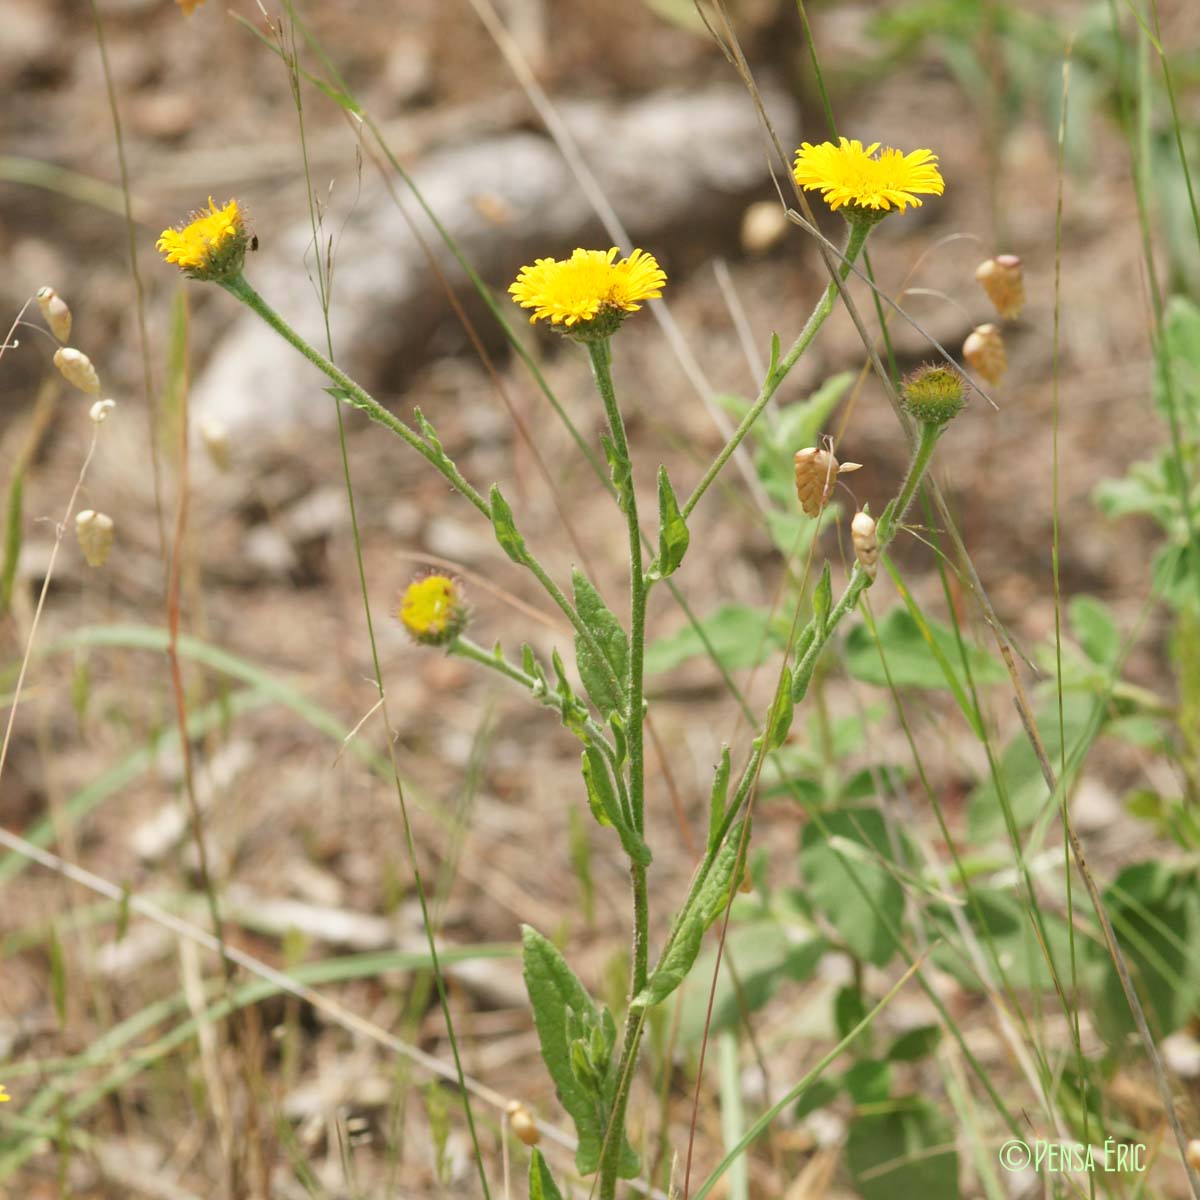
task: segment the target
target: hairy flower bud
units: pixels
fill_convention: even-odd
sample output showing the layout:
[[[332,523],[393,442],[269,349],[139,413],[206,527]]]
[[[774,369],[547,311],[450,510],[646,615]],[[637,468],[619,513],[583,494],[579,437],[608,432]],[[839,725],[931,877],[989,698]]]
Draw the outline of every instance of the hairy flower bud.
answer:
[[[990,385],[994,386],[1000,383],[1007,369],[1006,352],[999,327],[991,322],[975,327],[963,344],[962,353],[964,360]]]
[[[50,330],[58,341],[65,344],[69,338],[72,325],[72,317],[69,307],[52,287],[43,287],[36,294],[37,303]]]
[[[921,423],[940,426],[945,424],[960,412],[967,402],[964,380],[957,370],[948,367],[926,364],[918,368],[901,383],[901,403],[908,414]]]
[[[528,1109],[521,1102],[513,1100],[509,1102],[506,1110],[511,1128],[520,1141],[529,1146],[537,1146],[540,1140],[540,1134],[535,1119]]]
[[[54,353],[53,360],[56,366],[67,381],[80,390],[92,395],[97,395],[100,391],[100,384],[97,372],[87,356],[77,349],[69,347],[61,347]]]
[[[1015,255],[1003,254],[985,261],[976,269],[975,276],[987,293],[1000,317],[1006,320],[1015,319],[1021,313],[1025,298],[1022,263],[1020,258]]]
[[[809,447],[796,452],[794,459],[795,481],[798,499],[805,514],[811,517],[817,517],[829,501],[838,476],[861,468],[862,463],[840,463],[830,451],[817,447]]]
[[[464,599],[461,584],[449,576],[433,573],[411,582],[403,593],[397,615],[412,638],[419,643],[429,645],[445,645],[451,642],[465,629],[469,616],[469,611]]]
[[[95,567],[102,566],[109,556],[114,537],[114,524],[111,518],[102,513],[87,509],[78,513],[75,522],[76,537],[85,558],[89,565]]]
[[[879,550],[876,531],[876,522],[866,511],[858,511],[851,521],[851,536],[858,562],[870,580],[874,580],[877,574]]]

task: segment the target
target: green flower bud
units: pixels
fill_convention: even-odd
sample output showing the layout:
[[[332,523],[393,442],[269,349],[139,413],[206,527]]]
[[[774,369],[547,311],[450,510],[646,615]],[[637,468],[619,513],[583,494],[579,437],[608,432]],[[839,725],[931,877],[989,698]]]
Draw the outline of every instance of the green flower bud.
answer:
[[[947,423],[965,407],[967,400],[964,379],[958,371],[948,367],[924,364],[904,379],[901,386],[901,401],[906,412],[916,420],[927,425],[941,426]]]

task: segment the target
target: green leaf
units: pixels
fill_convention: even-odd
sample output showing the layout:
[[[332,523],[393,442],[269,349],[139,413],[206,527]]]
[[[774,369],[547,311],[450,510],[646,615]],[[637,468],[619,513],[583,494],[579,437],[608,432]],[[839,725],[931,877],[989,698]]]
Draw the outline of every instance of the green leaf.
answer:
[[[886,1058],[893,1062],[906,1062],[917,1061],[932,1054],[941,1040],[941,1028],[936,1025],[927,1025],[914,1028],[896,1038],[886,1053]]]
[[[1195,949],[1200,939],[1200,882],[1196,869],[1152,860],[1127,866],[1104,892],[1104,905],[1126,958],[1153,1034],[1159,1039],[1182,1027],[1200,1008],[1200,958]],[[1094,945],[1091,951],[1095,998],[1095,1021],[1103,1037],[1111,1043],[1118,1043],[1134,1026],[1116,970],[1104,945]]]
[[[814,820],[805,825],[799,867],[808,884],[808,897],[814,907],[821,911],[858,957],[882,967],[888,963],[897,949],[896,936],[889,930],[887,921],[899,932],[903,910],[903,891],[898,881],[876,859],[891,860],[892,852],[884,820],[878,811],[867,807],[824,812],[821,824]]]
[[[888,1062],[872,1059],[865,1059],[856,1063],[845,1071],[842,1078],[843,1085],[855,1104],[860,1106],[880,1104],[887,1100],[891,1090],[893,1072]]]
[[[581,1174],[589,1174],[598,1169],[611,1096],[598,1096],[583,1084],[572,1069],[571,1062],[573,1036],[568,1032],[571,1024],[595,1028],[603,1023],[602,1015],[582,984],[553,944],[528,925],[522,926],[523,970],[543,1058],[561,1103],[574,1122],[577,1136],[576,1167]],[[622,1150],[620,1171],[621,1177],[632,1177],[638,1170],[637,1156],[626,1139]],[[605,1081],[611,1093],[616,1079],[610,1079]]]
[[[1053,988],[1053,979],[1035,927],[1023,903],[1007,892],[974,886],[970,902],[962,911],[976,935],[986,947],[994,946],[1009,984],[1019,990],[1044,991]],[[947,942],[933,952],[934,963],[972,990],[981,990],[983,985],[960,953],[950,948],[961,937],[945,904],[929,905],[929,913],[937,929],[946,936]],[[1047,948],[1060,972],[1065,971],[1070,961],[1069,932],[1065,922],[1054,914],[1043,910],[1041,920],[1046,932]]]
[[[516,528],[511,508],[503,498],[497,485],[493,484],[490,493],[490,509],[493,528],[498,542],[508,557],[515,562],[524,564],[528,558],[524,540],[518,532]]]
[[[600,825],[610,825],[616,828],[623,848],[632,860],[643,866],[648,866],[652,859],[650,850],[637,832],[629,826],[621,809],[618,798],[613,788],[605,761],[599,751],[593,747],[587,747],[582,756],[582,771],[587,790],[589,805],[594,816]]]
[[[680,566],[689,544],[690,535],[686,522],[682,515],[665,467],[660,466],[658,475],[659,527],[659,550],[653,573],[656,578],[667,578]]]
[[[905,1097],[890,1111],[860,1115],[851,1125],[845,1147],[845,1161],[856,1188],[864,1200],[893,1200],[897,1197],[920,1197],[924,1200],[959,1200],[958,1163],[954,1130],[937,1109],[918,1097]]]
[[[961,661],[958,640],[952,628],[924,617],[925,633],[908,609],[895,607],[876,623],[876,629],[892,681],[896,687],[945,688],[951,685],[931,649],[931,642],[957,672]],[[874,637],[864,624],[852,629],[846,640],[846,667],[850,674],[861,681],[885,687],[888,681]],[[1008,676],[1000,662],[983,649],[967,644],[966,651],[974,682],[978,685],[1003,682]]]
[[[632,1001],[632,1006],[647,1008],[657,1005],[679,987],[691,969],[698,955],[705,931],[722,911],[727,901],[731,881],[738,854],[744,822],[739,821],[730,831],[703,884],[693,897],[681,917],[673,940],[652,974],[646,988]]]
[[[710,811],[707,848],[710,852],[715,848],[720,832],[720,828],[725,816],[728,788],[731,766],[730,754],[728,745],[722,745],[721,758],[714,776],[710,797]]]
[[[771,724],[768,732],[766,745],[768,750],[774,750],[783,745],[787,738],[792,724],[794,712],[794,703],[792,697],[792,673],[785,670],[781,672],[776,694],[771,710]]]
[[[1120,652],[1121,638],[1109,609],[1097,599],[1087,596],[1077,596],[1071,600],[1068,610],[1070,626],[1085,653],[1092,662],[1105,667],[1114,665]]]
[[[670,670],[695,657],[708,657],[710,653],[705,641],[727,671],[762,664],[785,640],[787,631],[779,629],[769,610],[728,602],[698,621],[703,638],[693,625],[686,625],[677,632],[651,642],[646,648],[645,671],[648,676]]]
[[[830,564],[826,562],[813,595],[813,606],[815,637],[824,638],[828,618],[832,605],[832,590]]]
[[[721,1031],[738,1029],[746,1015],[761,1010],[787,981],[801,982],[812,977],[828,947],[824,938],[816,937],[796,943],[790,930],[773,917],[741,923],[732,920],[725,940],[728,956],[736,963],[737,979],[735,983],[726,962],[718,978],[713,998],[710,1036]],[[683,986],[679,1036],[684,1046],[697,1045],[703,1036],[708,1018],[709,1000],[718,949],[715,944],[703,949]]]
[[[1001,779],[1018,829],[1024,828],[1034,821],[1049,795],[1039,762],[1026,734],[1019,729],[1000,756],[995,775]],[[981,781],[968,798],[968,824],[971,841],[976,844],[1001,836],[1006,832],[1006,823],[994,777]],[[1068,693],[1063,696],[1063,720],[1069,759],[1079,743],[1093,728],[1094,718],[1103,713],[1098,701],[1088,694]],[[1059,732],[1059,716],[1057,702],[1053,701],[1035,710],[1035,718],[1048,758],[1057,767],[1062,759],[1062,744]]]
[[[606,606],[601,596],[582,573],[577,568],[572,575],[576,609],[582,621],[592,634],[604,659],[603,664],[586,640],[576,633],[575,644],[577,668],[589,696],[606,719],[613,713],[623,711],[628,688],[629,668],[629,650],[627,636],[619,621]],[[605,662],[621,688],[619,693],[614,691],[609,675],[604,669]]]
[[[531,1154],[529,1188],[529,1200],[563,1200],[561,1192],[555,1183],[543,1156],[538,1149],[534,1148]]]
[[[834,1012],[835,1024],[839,1039],[845,1038],[859,1024],[863,1021],[869,1010],[864,1000],[860,987],[853,984],[848,984],[838,990],[834,1000]],[[870,1036],[871,1029],[864,1031],[864,1039]]]

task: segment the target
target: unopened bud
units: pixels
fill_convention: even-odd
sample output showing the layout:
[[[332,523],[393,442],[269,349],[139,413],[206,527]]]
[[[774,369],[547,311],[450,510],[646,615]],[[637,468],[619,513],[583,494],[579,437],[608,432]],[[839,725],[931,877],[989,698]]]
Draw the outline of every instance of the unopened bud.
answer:
[[[740,239],[743,250],[750,254],[763,254],[781,241],[787,232],[789,222],[785,210],[778,201],[759,201],[748,206],[743,213],[740,231]]]
[[[46,323],[57,340],[65,344],[69,338],[72,325],[72,315],[66,302],[50,287],[43,287],[36,293],[36,299]]]
[[[1017,318],[1022,310],[1025,298],[1022,263],[1020,258],[1014,255],[1004,254],[985,261],[976,269],[975,276],[987,293],[1000,317],[1006,320]]]
[[[963,377],[954,369],[930,364],[926,364],[918,368],[902,382],[901,397],[903,406],[910,416],[923,424],[941,426],[958,414],[967,403]]]
[[[56,366],[69,383],[88,394],[97,395],[100,391],[100,383],[96,370],[87,356],[77,349],[69,347],[61,347],[54,353],[53,360]]]
[[[857,561],[869,579],[873,581],[877,575],[879,550],[876,531],[876,522],[866,511],[858,511],[851,521],[851,536],[855,551]]]
[[[223,423],[213,417],[206,417],[201,420],[199,428],[202,441],[211,460],[220,471],[228,470],[230,463],[230,449],[228,431]]]
[[[1001,332],[997,324],[987,323],[975,328],[964,342],[962,352],[964,360],[989,384],[993,386],[999,384],[1007,369],[1007,360]]]
[[[862,464],[854,463],[839,464],[837,459],[830,451],[816,447],[809,447],[796,452],[794,459],[795,480],[798,499],[805,514],[811,517],[817,517],[829,501],[837,478],[840,474],[859,470]]]
[[[85,558],[89,565],[96,567],[102,566],[109,556],[114,537],[114,524],[111,518],[102,513],[87,509],[77,514],[75,522],[76,537]]]
[[[89,416],[92,422],[98,425],[106,420],[109,414],[115,407],[115,401],[110,398],[94,402],[89,411]]]
[[[514,1100],[509,1102],[506,1110],[511,1128],[520,1141],[529,1146],[536,1146],[540,1140],[540,1134],[534,1117],[524,1105],[518,1101]]]

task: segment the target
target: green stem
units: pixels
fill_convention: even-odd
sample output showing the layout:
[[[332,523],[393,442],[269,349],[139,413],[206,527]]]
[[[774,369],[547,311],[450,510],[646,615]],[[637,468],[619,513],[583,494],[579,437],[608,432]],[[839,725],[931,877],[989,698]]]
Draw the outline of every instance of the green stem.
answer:
[[[722,449],[682,508],[682,515],[686,519],[755,423],[789,372],[810,344],[823,323],[833,310],[835,300],[873,225],[865,221],[851,225],[837,280],[831,279],[798,337],[781,360],[769,372],[753,405],[746,414],[726,445]]]
[[[611,371],[611,342],[606,339],[587,344],[597,388],[604,404],[612,438],[613,465],[618,504],[626,519],[629,545],[630,592],[630,676],[626,702],[626,731],[629,759],[630,797],[634,827],[639,836],[644,832],[644,651],[647,585],[643,568],[641,533],[627,436],[615,393]],[[624,1043],[617,1076],[617,1088],[610,1114],[607,1141],[600,1161],[599,1200],[613,1200],[624,1141],[625,1116],[642,1027],[642,1014],[631,1009],[626,1014]],[[648,942],[649,902],[645,867],[631,860],[630,867],[634,915],[630,999],[640,993],[648,981]]]
[[[895,532],[911,504],[927,469],[935,446],[944,426],[920,423],[918,443],[909,470],[896,501],[881,520],[876,534],[881,552],[894,536]]]
[[[251,286],[242,274],[220,281],[222,287],[250,308],[303,356],[334,382],[338,387],[337,397],[395,433],[445,477],[449,483],[484,515],[491,519],[491,511],[488,502],[461,474],[454,465],[404,422],[386,409],[368,393],[299,335]]]

